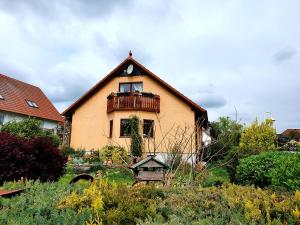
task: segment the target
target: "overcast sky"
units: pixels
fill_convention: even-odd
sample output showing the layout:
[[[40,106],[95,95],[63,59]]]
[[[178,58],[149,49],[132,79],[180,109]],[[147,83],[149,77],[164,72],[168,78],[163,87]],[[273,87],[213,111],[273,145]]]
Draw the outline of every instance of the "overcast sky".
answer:
[[[235,117],[235,108],[242,122],[249,124],[257,117],[261,120],[267,117],[269,111],[276,120],[276,126],[279,133],[287,128],[300,128],[300,0],[290,0],[250,0],[190,1],[186,0],[168,1],[146,0],[142,1],[120,0],[109,1],[95,0],[0,0],[0,72],[29,83],[39,86],[53,102],[60,112],[65,109],[128,56],[128,50],[132,50],[134,58],[164,80],[208,110],[209,120],[215,120],[220,116],[227,116]]]

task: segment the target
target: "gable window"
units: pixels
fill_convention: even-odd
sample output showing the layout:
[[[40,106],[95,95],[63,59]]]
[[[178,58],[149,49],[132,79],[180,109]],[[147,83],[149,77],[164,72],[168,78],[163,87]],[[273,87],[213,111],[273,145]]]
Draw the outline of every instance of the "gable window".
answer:
[[[120,126],[120,136],[123,137],[127,137],[131,135],[131,124],[130,119],[121,119]]]
[[[154,120],[144,120],[143,123],[143,135],[144,137],[153,138],[154,134]]]
[[[5,100],[5,99],[0,93],[0,100]]]
[[[4,124],[4,114],[0,113],[0,126]]]
[[[26,100],[26,101],[28,105],[29,106],[34,108],[38,108],[38,104],[37,106],[36,102],[30,100]]]
[[[112,138],[113,132],[113,120],[110,120],[109,133],[109,138]]]
[[[120,83],[119,86],[119,92],[135,92],[137,91],[142,92],[143,90],[143,83],[141,82],[132,82],[128,83]]]

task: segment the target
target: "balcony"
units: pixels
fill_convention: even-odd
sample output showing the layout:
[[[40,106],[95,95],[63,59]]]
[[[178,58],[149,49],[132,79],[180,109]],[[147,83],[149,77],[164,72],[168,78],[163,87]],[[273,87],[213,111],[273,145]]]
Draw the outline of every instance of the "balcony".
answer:
[[[114,93],[110,94],[107,98],[107,112],[119,111],[126,110],[135,110],[152,112],[159,113],[160,111],[160,97],[151,93],[139,92],[127,92],[123,93]]]

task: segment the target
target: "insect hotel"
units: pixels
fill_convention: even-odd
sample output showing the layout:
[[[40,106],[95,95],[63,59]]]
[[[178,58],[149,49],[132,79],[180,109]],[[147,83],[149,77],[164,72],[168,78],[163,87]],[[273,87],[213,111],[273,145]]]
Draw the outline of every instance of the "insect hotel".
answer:
[[[138,182],[142,181],[146,181],[147,183],[150,181],[160,181],[164,182],[165,180],[165,173],[169,166],[161,161],[156,159],[154,155],[152,155],[131,166],[131,168],[134,172],[135,178]]]

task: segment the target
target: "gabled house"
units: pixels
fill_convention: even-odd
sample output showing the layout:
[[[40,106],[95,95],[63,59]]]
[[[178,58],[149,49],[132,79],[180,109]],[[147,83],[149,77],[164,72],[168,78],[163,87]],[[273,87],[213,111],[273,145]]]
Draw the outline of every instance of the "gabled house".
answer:
[[[300,142],[300,129],[286,129],[285,131],[280,134],[283,136],[289,138],[292,140],[299,142]]]
[[[164,153],[168,147],[166,142],[172,142],[174,139],[175,132],[179,130],[190,129],[189,147],[193,146],[194,151],[202,145],[202,128],[208,124],[207,111],[197,104],[172,87],[157,76],[134,59],[130,51],[128,57],[119,65],[105,77],[63,112],[69,124],[70,134],[70,146],[76,148],[83,148],[87,150],[96,149],[100,149],[107,145],[117,145],[122,146],[129,150],[130,142],[130,116],[135,115],[140,119],[140,132],[143,138],[143,142],[144,152],[149,154],[155,152],[155,154]]]
[[[0,126],[10,121],[14,120],[18,121],[28,117],[33,117],[38,119],[42,121],[42,128],[52,130],[56,132],[59,125],[64,123],[64,119],[56,109],[40,88],[37,87],[12,78],[2,74],[0,74]]]

